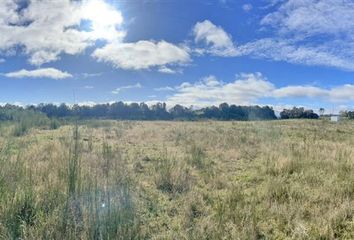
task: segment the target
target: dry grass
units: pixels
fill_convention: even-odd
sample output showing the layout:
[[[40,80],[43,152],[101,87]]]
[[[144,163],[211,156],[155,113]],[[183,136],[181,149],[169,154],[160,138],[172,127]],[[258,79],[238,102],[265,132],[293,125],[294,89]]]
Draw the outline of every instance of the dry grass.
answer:
[[[9,126],[2,126],[0,137],[0,239],[248,239],[354,239],[354,122],[335,124],[323,121],[305,121],[244,122],[135,122],[91,121],[80,125],[76,136],[75,126],[64,126],[55,130],[32,129],[27,135],[12,138]]]

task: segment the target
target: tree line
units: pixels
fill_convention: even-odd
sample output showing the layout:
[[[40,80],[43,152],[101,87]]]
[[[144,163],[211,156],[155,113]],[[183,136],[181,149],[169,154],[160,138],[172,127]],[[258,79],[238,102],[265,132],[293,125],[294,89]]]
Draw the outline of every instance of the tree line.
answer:
[[[244,121],[251,120],[270,120],[277,119],[273,109],[268,106],[241,106],[231,105],[224,103],[217,106],[206,107],[201,109],[188,108],[178,104],[168,110],[165,103],[159,103],[149,106],[145,103],[126,103],[118,102],[103,104],[98,104],[91,106],[83,106],[77,105],[69,106],[63,103],[59,105],[51,104],[41,104],[22,107],[8,104],[4,106],[0,107],[0,120],[16,120],[26,112],[36,112],[44,114],[50,118],[67,118],[74,117],[82,119],[101,118],[106,119],[129,120],[193,120],[204,119],[227,120],[240,120]]]
[[[120,101],[115,103],[98,104],[91,106],[81,106],[76,104],[72,106],[63,103],[59,105],[51,104],[45,104],[31,105],[24,107],[8,104],[0,107],[0,120],[15,120],[21,118],[25,114],[39,113],[51,118],[70,118],[75,117],[81,119],[101,118],[106,119],[129,120],[196,120],[203,119],[226,120],[238,120],[242,121],[253,120],[271,120],[278,119],[272,107],[266,106],[240,106],[223,103],[218,106],[211,106],[199,109],[189,108],[178,104],[168,110],[165,103],[159,103],[149,106],[145,103],[125,103]],[[284,109],[280,114],[280,119],[293,119],[297,118],[318,119],[319,115],[312,110],[307,110],[301,107],[299,108],[295,107],[292,109]],[[348,118],[354,118],[354,112],[344,112]]]

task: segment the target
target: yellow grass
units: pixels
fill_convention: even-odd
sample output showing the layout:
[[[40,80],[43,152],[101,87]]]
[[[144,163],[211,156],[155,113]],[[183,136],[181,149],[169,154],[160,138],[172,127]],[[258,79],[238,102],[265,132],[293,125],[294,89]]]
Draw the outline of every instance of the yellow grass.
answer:
[[[18,238],[27,239],[354,239],[354,122],[344,122],[336,124],[324,121],[295,121],[249,122],[135,122],[91,121],[79,125],[78,150],[75,150],[74,125],[64,126],[56,130],[45,130],[33,129],[23,137],[12,137],[6,129],[12,126],[3,127],[0,136],[0,239]],[[78,172],[70,172],[69,165],[79,168]]]

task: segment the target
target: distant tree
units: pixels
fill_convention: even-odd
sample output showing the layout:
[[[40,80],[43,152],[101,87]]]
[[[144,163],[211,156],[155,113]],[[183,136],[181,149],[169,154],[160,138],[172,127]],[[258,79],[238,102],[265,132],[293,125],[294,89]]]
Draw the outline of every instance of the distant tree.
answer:
[[[166,104],[164,103],[157,103],[151,107],[151,111],[153,112],[153,119],[158,120],[166,120],[171,119],[171,118],[170,114],[166,111]]]
[[[58,117],[65,117],[70,115],[70,110],[68,106],[64,103],[62,103],[57,109],[57,113],[55,115]]]
[[[349,119],[354,119],[354,111],[343,111],[342,113],[341,111],[341,116],[344,117],[348,118]]]
[[[172,118],[174,119],[178,119],[191,120],[193,118],[193,114],[191,110],[190,109],[178,104],[171,108],[169,112],[170,112]]]
[[[115,102],[110,105],[109,108],[108,116],[111,118],[116,119],[123,119],[123,116],[125,112],[125,107],[124,103],[120,101],[121,102]]]
[[[244,108],[240,106],[232,105],[231,105],[229,109],[230,119],[235,120],[247,120],[248,116],[248,115]]]
[[[142,116],[143,119],[146,120],[150,119],[151,117],[151,113],[148,105],[144,103],[140,103],[140,109]]]
[[[325,109],[321,107],[319,110],[320,117],[321,116],[323,116],[325,111]]]
[[[219,119],[221,115],[220,109],[218,107],[212,106],[213,107],[208,107],[201,110],[202,114],[200,115],[202,118],[215,119]]]
[[[290,109],[285,109],[280,113],[281,119],[299,119],[303,118],[310,119],[318,119],[319,117],[315,112],[314,114],[313,110],[306,110],[302,107],[299,108],[295,107],[293,109],[289,110]]]
[[[220,117],[221,119],[226,120],[230,120],[230,110],[229,112],[230,108],[229,105],[227,103],[223,103],[219,105]]]

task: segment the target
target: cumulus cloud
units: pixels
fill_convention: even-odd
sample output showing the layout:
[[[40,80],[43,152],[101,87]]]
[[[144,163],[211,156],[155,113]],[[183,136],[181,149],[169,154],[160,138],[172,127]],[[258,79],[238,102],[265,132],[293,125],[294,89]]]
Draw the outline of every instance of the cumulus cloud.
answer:
[[[99,61],[110,63],[116,68],[140,70],[141,69],[148,69],[154,67],[170,65],[181,65],[189,63],[191,60],[187,49],[164,41],[157,42],[149,41],[139,41],[135,43],[114,43],[108,44],[102,48],[96,49],[92,55],[95,58]]]
[[[212,75],[204,78],[200,81],[195,83],[186,82],[176,87],[165,87],[166,90],[173,91],[172,95],[168,96],[167,101],[169,105],[180,104],[187,106],[193,105],[200,107],[221,104],[219,103],[227,102],[232,104],[243,105],[257,104],[259,100],[266,98],[269,99],[277,99],[298,98],[313,99],[335,103],[342,103],[354,101],[354,85],[349,84],[337,86],[332,88],[324,88],[307,85],[296,85],[277,88],[274,84],[269,81],[260,73],[244,73],[236,76],[236,78],[233,82],[227,83],[222,82]]]
[[[354,85],[350,84],[344,84],[346,85],[336,87],[330,90],[330,97],[333,101],[340,102],[354,101]]]
[[[201,22],[197,22],[194,27],[193,30],[194,39],[196,43],[201,43],[205,44],[204,52],[209,53],[216,56],[235,56],[237,53],[236,47],[234,45],[231,35],[224,31],[222,27],[214,25],[213,23],[208,20]],[[197,50],[202,53],[201,49]]]
[[[223,102],[226,102],[235,104],[246,105],[254,103],[260,98],[266,97],[270,95],[274,88],[273,84],[269,82],[259,73],[252,74],[240,74],[233,83],[224,83],[220,81],[214,76],[209,76],[196,83],[184,83],[175,88],[176,92],[166,100],[171,104],[182,104],[187,106],[191,105],[206,106],[214,104],[219,104]]]
[[[117,88],[110,93],[114,94],[118,94],[123,90],[129,89],[133,89],[142,88],[142,85],[139,83],[138,83],[134,85],[130,85],[122,86],[118,88]]]
[[[7,50],[17,46],[21,46],[25,54],[29,55],[29,63],[36,65],[40,65],[47,62],[58,60],[61,53],[73,55],[83,52],[86,48],[93,45],[95,41],[100,39],[108,41],[119,41],[125,36],[125,32],[121,30],[117,30],[122,23],[123,19],[121,13],[109,5],[103,0],[95,0],[73,1],[69,0],[55,1],[40,1],[38,0],[30,1],[27,8],[19,10],[23,1],[3,0],[0,3],[0,50]],[[89,26],[86,30],[79,27],[83,21],[89,21]]]
[[[102,47],[94,50],[91,56],[99,61],[108,63],[117,68],[137,70],[146,69],[154,69],[162,73],[172,74],[181,72],[180,67],[192,62],[192,54],[221,56],[225,57],[248,56],[305,65],[327,66],[354,71],[354,4],[352,0],[266,0],[271,6],[271,12],[262,18],[260,24],[270,37],[235,45],[231,35],[222,28],[207,20],[195,23],[192,31],[195,44],[193,51],[186,47],[164,41],[151,41],[125,42],[126,31],[122,28],[124,20],[121,12],[104,0],[88,0],[74,1],[70,0],[54,1],[45,1],[35,0],[31,1],[25,6],[23,1],[3,0],[0,3],[0,53],[13,52],[27,55],[29,63],[38,66],[50,62],[59,60],[62,54],[76,55],[84,52],[90,47],[94,47],[97,40],[102,40]],[[252,10],[252,5],[246,3],[241,7],[246,11]]]
[[[178,46],[164,41],[157,42],[151,41],[143,41],[128,43],[123,42],[126,32],[122,27],[123,19],[122,14],[105,0],[89,0],[73,1],[69,0],[55,1],[31,1],[20,11],[21,1],[3,0],[0,4],[0,51],[7,51],[20,46],[21,52],[27,54],[29,63],[38,66],[50,62],[59,60],[61,54],[75,55],[82,53],[89,47],[94,46],[97,40],[103,40],[103,47],[96,49],[91,56],[100,61],[109,63],[118,68],[138,70],[158,67],[159,72],[168,73],[179,72],[166,65],[181,65],[190,62],[190,57],[187,48]]]
[[[23,69],[18,71],[6,73],[5,76],[11,78],[44,78],[61,79],[73,77],[70,73],[61,71],[57,69],[53,68],[40,68],[42,69],[31,70],[27,70]]]

